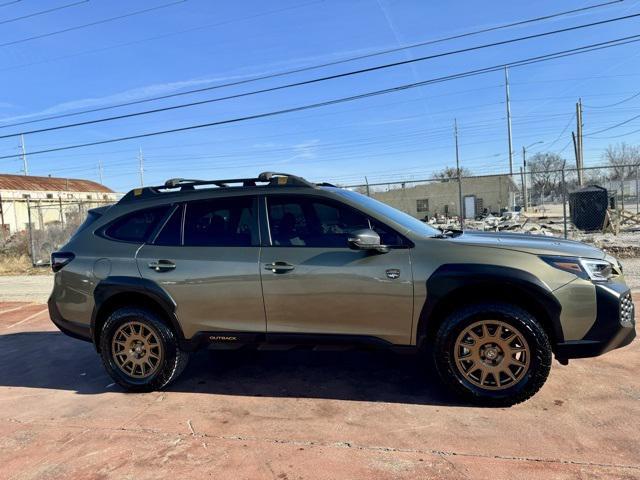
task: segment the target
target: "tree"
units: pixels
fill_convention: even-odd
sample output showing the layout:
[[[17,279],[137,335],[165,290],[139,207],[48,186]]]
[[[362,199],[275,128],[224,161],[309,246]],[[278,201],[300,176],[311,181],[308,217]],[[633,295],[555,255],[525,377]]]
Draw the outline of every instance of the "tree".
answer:
[[[612,180],[624,180],[630,178],[635,172],[636,167],[640,162],[640,147],[629,145],[623,142],[615,145],[616,146],[609,145],[603,155],[604,158],[611,167],[611,174],[610,176]]]
[[[438,179],[445,180],[458,179],[458,174],[456,167],[445,167],[443,170],[433,173],[433,178]],[[460,175],[463,177],[467,177],[472,175],[470,170],[463,167],[460,170]]]
[[[546,196],[557,190],[561,182],[562,176],[561,171],[566,161],[557,154],[549,153],[537,153],[527,162],[531,177],[532,187],[534,195]]]

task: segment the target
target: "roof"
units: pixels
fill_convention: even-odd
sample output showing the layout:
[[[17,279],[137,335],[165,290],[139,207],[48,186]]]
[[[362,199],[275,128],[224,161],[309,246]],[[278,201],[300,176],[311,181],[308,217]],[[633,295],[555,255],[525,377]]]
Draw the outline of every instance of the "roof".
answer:
[[[0,190],[42,191],[57,191],[80,192],[95,192],[114,193],[112,190],[96,182],[78,179],[19,175],[4,174],[0,174]]]

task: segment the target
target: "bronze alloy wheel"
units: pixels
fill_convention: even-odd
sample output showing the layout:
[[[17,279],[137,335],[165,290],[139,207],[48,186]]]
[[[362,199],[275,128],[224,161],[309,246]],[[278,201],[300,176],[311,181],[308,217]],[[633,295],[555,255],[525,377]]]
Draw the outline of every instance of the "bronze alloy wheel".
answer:
[[[457,337],[454,348],[455,365],[462,376],[474,385],[483,389],[492,390],[504,390],[517,384],[529,370],[531,358],[530,348],[524,336],[515,328],[504,322],[496,320],[482,320],[472,324],[464,329]]]
[[[157,371],[162,362],[163,356],[163,349],[158,337],[157,333],[147,326],[140,322],[134,321],[130,321],[122,325],[118,328],[113,336],[112,343],[112,354],[116,365],[122,372],[131,377],[137,379],[144,379],[149,377]]]

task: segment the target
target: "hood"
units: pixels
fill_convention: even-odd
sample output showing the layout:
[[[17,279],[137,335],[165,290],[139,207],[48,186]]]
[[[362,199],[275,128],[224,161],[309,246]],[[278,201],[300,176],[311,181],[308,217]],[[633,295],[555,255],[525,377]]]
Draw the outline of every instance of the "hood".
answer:
[[[464,233],[451,239],[453,242],[466,245],[481,246],[513,250],[540,255],[553,255],[602,259],[606,256],[605,252],[595,247],[584,243],[552,237],[540,236],[528,234],[465,231]]]

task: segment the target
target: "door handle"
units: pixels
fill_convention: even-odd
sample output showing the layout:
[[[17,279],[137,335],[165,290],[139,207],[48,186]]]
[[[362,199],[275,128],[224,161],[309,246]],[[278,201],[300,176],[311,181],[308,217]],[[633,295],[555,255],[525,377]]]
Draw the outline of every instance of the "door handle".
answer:
[[[265,269],[270,271],[274,273],[285,273],[294,270],[295,266],[285,262],[274,262],[272,263],[265,264]]]
[[[175,269],[176,267],[175,263],[169,260],[160,260],[156,261],[151,261],[147,266],[157,272],[163,272]]]

